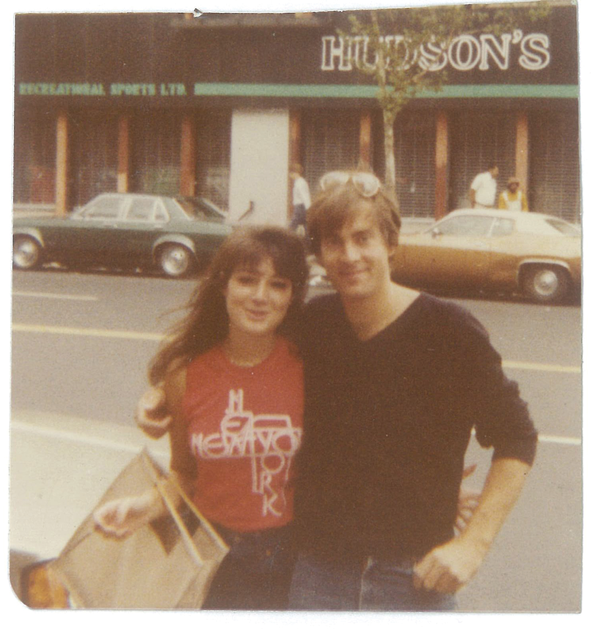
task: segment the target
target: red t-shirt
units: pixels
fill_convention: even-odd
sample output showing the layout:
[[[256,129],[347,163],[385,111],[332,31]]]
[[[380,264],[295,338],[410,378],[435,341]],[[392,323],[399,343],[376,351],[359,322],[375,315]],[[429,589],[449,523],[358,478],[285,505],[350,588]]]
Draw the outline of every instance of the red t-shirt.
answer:
[[[275,347],[267,359],[254,367],[238,367],[228,360],[221,346],[213,348],[190,363],[187,370],[186,390],[182,404],[183,415],[188,423],[188,437],[191,450],[197,462],[197,477],[194,502],[207,519],[236,531],[253,531],[282,526],[290,522],[293,516],[293,493],[290,481],[292,457],[299,448],[302,433],[303,401],[303,366],[292,345],[285,339],[278,337]]]

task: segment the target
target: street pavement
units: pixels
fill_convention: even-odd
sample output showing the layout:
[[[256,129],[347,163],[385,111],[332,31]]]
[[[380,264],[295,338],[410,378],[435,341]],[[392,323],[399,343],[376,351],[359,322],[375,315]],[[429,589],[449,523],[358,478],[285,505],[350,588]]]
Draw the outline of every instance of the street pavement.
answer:
[[[137,397],[135,386],[143,386],[144,370],[131,374],[132,367],[154,351],[156,340],[150,337],[157,332],[155,294],[172,292],[163,299],[173,305],[175,294],[187,293],[187,284],[154,280],[43,273],[21,276],[13,292],[22,296],[15,303],[13,326],[26,322],[31,326],[14,337],[13,366],[27,387],[14,397],[10,435],[10,530],[9,545],[15,570],[24,562],[56,556],[120,471],[144,447],[164,465],[168,465],[168,441],[147,439],[134,425],[131,408]],[[460,610],[484,612],[577,612],[580,607],[581,579],[581,446],[579,392],[578,356],[577,311],[482,301],[469,302],[469,308],[491,328],[502,355],[509,358],[509,377],[517,377],[541,424],[542,433],[537,460],[523,495],[506,524],[479,574],[459,595]],[[471,485],[481,487],[491,454],[472,444],[466,459],[479,465]],[[533,370],[526,360],[550,363],[562,361],[567,372]],[[124,309],[134,296],[149,307],[136,311],[137,320]],[[113,391],[118,377],[124,381],[118,395],[107,398],[105,389]],[[83,389],[81,403],[72,402],[73,388]],[[62,301],[47,299],[50,289],[61,292]],[[121,330],[131,329],[131,343],[124,342]],[[120,398],[127,389],[128,397],[113,408],[113,397]],[[86,293],[99,296],[95,302],[82,300]],[[552,337],[554,343],[549,353],[545,339]],[[150,330],[148,339],[138,336],[141,330]],[[112,329],[99,337],[101,326]],[[44,384],[48,390],[41,395],[37,388]],[[57,328],[59,321],[73,327]],[[102,378],[111,364],[113,373]],[[66,300],[78,294],[82,301]],[[43,408],[51,398],[53,407]],[[80,335],[84,327],[90,335]]]
[[[134,426],[111,425],[108,431],[106,423],[51,413],[17,411],[12,414],[10,437],[10,528],[9,541],[11,565],[11,581],[14,589],[19,589],[18,573],[23,564],[57,556],[80,524],[92,510],[111,483],[133,457],[145,448],[164,467],[168,466],[169,459],[168,440],[164,438],[156,441],[150,439]]]

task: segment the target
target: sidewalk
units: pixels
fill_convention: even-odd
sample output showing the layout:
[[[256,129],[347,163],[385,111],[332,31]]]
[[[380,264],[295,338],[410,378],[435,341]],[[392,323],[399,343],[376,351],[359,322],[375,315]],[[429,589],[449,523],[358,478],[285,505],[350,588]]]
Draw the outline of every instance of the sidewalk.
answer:
[[[119,473],[134,456],[145,447],[164,468],[169,464],[169,443],[166,437],[156,441],[149,439],[132,422],[130,427],[60,415],[12,410],[10,437],[10,490],[9,534],[11,581],[16,590],[20,568],[30,562],[55,557],[61,550]]]

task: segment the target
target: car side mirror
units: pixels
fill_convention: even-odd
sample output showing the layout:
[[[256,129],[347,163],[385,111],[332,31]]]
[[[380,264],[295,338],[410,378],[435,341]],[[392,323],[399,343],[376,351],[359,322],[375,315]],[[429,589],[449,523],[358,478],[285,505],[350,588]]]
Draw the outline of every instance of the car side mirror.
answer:
[[[434,239],[438,238],[441,234],[439,228],[434,228],[431,232],[432,238]]]

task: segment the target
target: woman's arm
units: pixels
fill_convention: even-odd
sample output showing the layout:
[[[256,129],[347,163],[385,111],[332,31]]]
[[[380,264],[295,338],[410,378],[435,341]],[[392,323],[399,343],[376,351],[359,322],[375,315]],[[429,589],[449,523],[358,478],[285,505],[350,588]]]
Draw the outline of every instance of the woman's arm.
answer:
[[[186,368],[180,368],[170,372],[165,380],[161,404],[169,419],[169,432],[171,444],[171,455],[170,472],[185,493],[192,496],[196,472],[196,465],[188,444],[187,433],[187,426],[183,418],[181,407],[186,385]],[[155,487],[138,496],[130,496],[108,502],[97,509],[93,516],[98,527],[107,534],[122,537],[129,535],[144,525],[167,512],[166,506],[159,492]],[[178,492],[168,484],[164,484],[163,489],[171,503],[177,508],[181,498]]]

